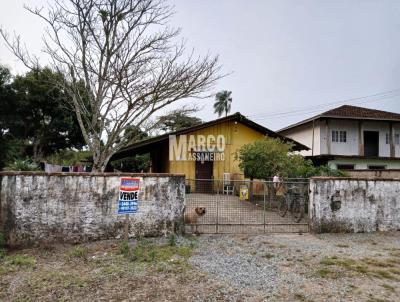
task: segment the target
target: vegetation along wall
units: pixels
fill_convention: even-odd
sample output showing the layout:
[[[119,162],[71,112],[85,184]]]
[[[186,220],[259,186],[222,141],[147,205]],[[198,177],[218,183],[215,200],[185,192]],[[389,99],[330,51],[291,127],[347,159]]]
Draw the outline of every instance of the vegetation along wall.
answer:
[[[310,197],[309,212],[311,227],[314,232],[368,232],[379,231],[400,230],[400,180],[376,178],[377,179],[359,178],[312,178],[310,182]]]
[[[80,174],[60,173],[56,174],[34,173],[19,173],[1,172],[0,176],[1,180],[0,199],[0,230],[5,235],[8,245],[15,246],[38,244],[45,242],[78,242],[101,239],[118,238],[123,237],[125,215],[117,215],[121,178],[133,175],[113,174]],[[140,178],[138,209],[136,214],[130,214],[129,231],[129,236],[142,236],[166,234],[178,226],[183,216],[185,187],[183,175],[163,174],[141,174],[132,176]]]

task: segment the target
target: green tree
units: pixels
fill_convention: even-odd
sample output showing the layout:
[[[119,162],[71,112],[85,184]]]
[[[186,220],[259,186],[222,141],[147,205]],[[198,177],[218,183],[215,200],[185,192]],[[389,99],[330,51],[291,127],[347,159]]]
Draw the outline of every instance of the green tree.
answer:
[[[12,79],[10,71],[4,66],[0,66],[0,170],[7,164],[5,163],[13,157],[13,151],[15,151],[11,142],[15,139],[10,132],[10,128],[14,128],[14,125],[21,123],[20,119],[16,119],[14,115],[16,107],[14,103],[15,96],[11,88],[11,81]]]
[[[189,113],[196,111],[196,109],[189,110],[183,109],[185,110],[175,110],[168,114],[163,116],[159,117],[158,126],[157,128],[167,132],[171,132],[176,131],[198,125],[202,123],[201,119],[197,117],[190,116]]]
[[[75,114],[63,106],[62,99],[66,97],[64,92],[51,84],[53,79],[61,76],[47,69],[31,71],[24,75],[18,76],[13,78],[7,68],[0,67],[0,169],[7,165],[10,169],[17,163],[31,162],[30,156],[37,162],[50,155],[65,149],[80,149],[85,144],[76,118]]]
[[[280,175],[282,178],[295,177],[299,176],[300,171],[307,170],[307,168],[311,163],[307,161],[300,155],[292,153],[293,145],[277,139],[267,137],[253,143],[244,145],[238,150],[234,158],[239,161],[239,167],[243,170],[246,177],[250,178],[250,191],[249,189],[250,201],[253,197],[253,180],[256,179],[270,180],[275,175]]]
[[[219,117],[223,115],[225,112],[225,117],[229,113],[231,109],[232,98],[231,94],[233,93],[230,91],[225,90],[218,92],[215,97],[214,112],[218,114]]]

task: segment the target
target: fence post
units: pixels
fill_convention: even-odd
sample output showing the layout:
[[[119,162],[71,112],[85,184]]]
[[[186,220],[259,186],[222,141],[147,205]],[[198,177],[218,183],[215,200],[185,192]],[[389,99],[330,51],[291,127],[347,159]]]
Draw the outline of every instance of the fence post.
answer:
[[[219,194],[218,195],[217,193],[216,204],[216,208],[217,206],[216,213],[216,233],[218,233],[219,229],[218,231],[219,217]],[[219,193],[219,183],[217,183],[218,187],[218,193]]]
[[[263,225],[264,233],[266,233],[266,198],[265,194],[266,190],[266,184],[264,181],[263,187],[264,191],[263,189],[263,199],[264,207],[263,205],[264,210],[263,215]]]

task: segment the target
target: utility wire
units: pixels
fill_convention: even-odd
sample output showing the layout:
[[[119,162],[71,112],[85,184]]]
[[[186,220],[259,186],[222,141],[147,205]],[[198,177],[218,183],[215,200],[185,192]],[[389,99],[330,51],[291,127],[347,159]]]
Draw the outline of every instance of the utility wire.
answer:
[[[367,103],[380,101],[386,99],[395,97],[400,95],[400,89],[396,89],[384,92],[383,92],[361,97],[347,99],[345,100],[331,102],[312,106],[305,107],[297,109],[285,111],[267,113],[252,115],[248,115],[249,118],[256,120],[261,120],[269,118],[274,118],[290,116],[299,115],[299,114],[317,112],[321,110],[326,107],[334,105],[342,104],[351,102],[354,104],[363,104]],[[374,100],[369,100],[363,101],[363,100],[374,97]]]

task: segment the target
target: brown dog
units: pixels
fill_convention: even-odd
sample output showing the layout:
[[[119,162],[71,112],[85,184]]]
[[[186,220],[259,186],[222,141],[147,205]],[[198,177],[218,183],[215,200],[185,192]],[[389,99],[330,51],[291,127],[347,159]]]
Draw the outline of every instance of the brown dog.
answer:
[[[196,207],[193,211],[186,213],[185,214],[185,223],[190,224],[191,228],[191,229],[192,234],[195,226],[195,234],[199,234],[198,230],[198,226],[197,222],[199,218],[200,217],[206,214],[206,208],[204,207]]]

